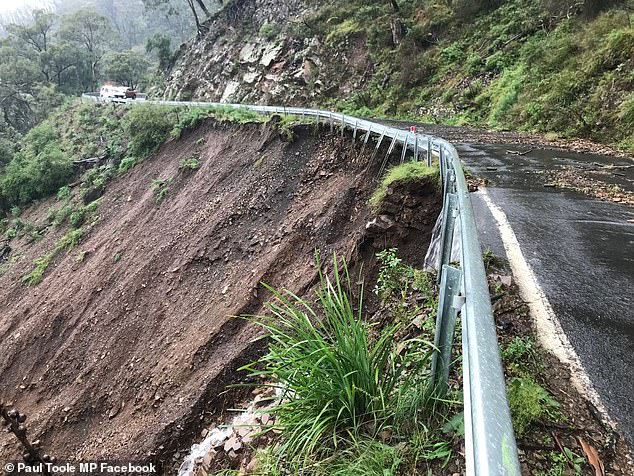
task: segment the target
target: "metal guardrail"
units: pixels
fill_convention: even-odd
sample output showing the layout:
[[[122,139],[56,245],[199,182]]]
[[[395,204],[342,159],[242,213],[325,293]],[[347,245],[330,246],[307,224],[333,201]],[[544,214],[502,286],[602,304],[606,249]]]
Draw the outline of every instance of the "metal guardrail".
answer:
[[[228,107],[243,108],[264,114],[288,114],[328,123],[332,130],[337,123],[343,136],[345,128],[351,129],[353,140],[362,139],[364,149],[372,135],[376,135],[375,156],[386,137],[390,142],[384,164],[397,145],[401,146],[401,162],[405,160],[407,153],[411,152],[414,160],[424,159],[430,167],[434,158],[438,163],[442,180],[443,198],[439,267],[438,274],[440,284],[439,308],[437,316],[435,343],[438,349],[432,363],[432,376],[437,392],[442,395],[446,389],[451,359],[451,350],[457,315],[461,312],[462,328],[462,344],[466,473],[470,476],[520,475],[517,449],[511,419],[486,275],[472,207],[465,177],[457,151],[449,142],[435,137],[395,128],[336,112],[296,107],[281,107],[203,102],[124,100],[127,105],[152,104],[193,107]],[[453,235],[459,229],[460,266],[456,267],[449,264],[452,253]],[[98,94],[92,93],[81,96],[87,99],[100,101]]]

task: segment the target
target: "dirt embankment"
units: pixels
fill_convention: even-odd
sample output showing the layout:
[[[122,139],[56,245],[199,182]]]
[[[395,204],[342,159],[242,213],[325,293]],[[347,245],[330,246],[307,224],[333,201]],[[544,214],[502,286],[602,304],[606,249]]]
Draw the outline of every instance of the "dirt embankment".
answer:
[[[12,242],[13,263],[0,278],[0,301],[3,310],[0,320],[0,399],[12,402],[29,417],[29,434],[60,460],[98,458],[157,462],[171,467],[199,432],[204,419],[223,410],[226,385],[242,378],[234,370],[264,351],[264,342],[252,342],[259,330],[246,321],[229,316],[258,313],[267,297],[259,282],[287,288],[301,295],[314,284],[316,273],[312,256],[317,248],[323,257],[335,252],[355,258],[371,215],[366,204],[374,185],[379,163],[368,165],[371,151],[362,156],[348,141],[307,128],[298,128],[294,142],[284,142],[273,125],[228,126],[207,124],[180,140],[168,143],[158,153],[109,185],[97,212],[101,219],[77,247],[59,256],[50,267],[42,283],[29,289],[20,279],[32,269],[32,262],[49,250],[64,231],[52,231],[39,243]],[[22,452],[10,434],[0,435],[0,460],[17,459]],[[25,212],[24,219],[34,223],[44,222],[51,201]],[[408,240],[418,242],[422,260],[434,219]],[[158,204],[151,182],[156,179],[168,180],[166,198]],[[180,169],[179,161],[195,157],[201,165],[197,171]]]

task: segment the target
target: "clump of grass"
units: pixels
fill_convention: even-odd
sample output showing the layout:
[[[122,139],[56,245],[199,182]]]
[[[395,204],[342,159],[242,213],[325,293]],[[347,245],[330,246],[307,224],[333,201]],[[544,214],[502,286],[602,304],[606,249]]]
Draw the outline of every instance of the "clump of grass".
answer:
[[[353,304],[347,267],[335,256],[333,262],[333,280],[326,276],[317,262],[321,284],[315,306],[289,292],[280,292],[265,285],[273,294],[275,301],[268,304],[271,316],[258,316],[253,319],[268,331],[267,335],[271,342],[268,353],[258,362],[245,367],[255,376],[264,378],[283,390],[282,400],[273,410],[282,429],[282,441],[277,448],[279,458],[289,462],[307,461],[316,455],[363,437],[374,438],[385,428],[396,423],[397,414],[404,419],[413,419],[413,414],[403,414],[401,398],[413,389],[420,394],[426,393],[427,375],[423,370],[431,358],[431,346],[418,340],[401,343],[404,348],[399,354],[396,348],[395,336],[400,324],[391,325],[371,331],[371,327],[363,318],[363,298]]]
[[[60,200],[64,200],[70,198],[71,194],[71,190],[69,186],[63,186],[58,190],[57,195],[57,199]]]
[[[200,165],[200,163],[197,159],[193,158],[189,158],[187,159],[182,159],[179,163],[179,169],[182,170],[195,170],[199,169]]]
[[[79,243],[83,234],[83,230],[78,229],[67,232],[63,237],[59,239],[52,251],[37,259],[34,262],[35,267],[32,272],[22,278],[22,282],[30,286],[39,284],[43,280],[44,274],[46,270],[54,259],[63,251],[73,248]]]
[[[169,192],[168,183],[169,185],[169,179],[156,179],[152,181],[152,189],[154,193],[156,200],[157,204],[160,204],[167,196]]]
[[[369,201],[370,205],[373,209],[377,210],[386,198],[389,188],[396,184],[401,183],[427,182],[437,184],[438,180],[438,169],[435,167],[428,167],[424,162],[408,162],[392,168],[388,171],[381,181],[378,187],[373,194]]]
[[[171,136],[176,139],[180,138],[185,130],[191,130],[199,126],[205,120],[209,118],[213,118],[219,121],[242,124],[252,122],[265,122],[267,117],[251,110],[244,108],[228,106],[216,106],[212,107],[196,107],[188,109],[178,116],[178,120],[173,127],[171,131]]]
[[[123,174],[135,167],[140,160],[137,158],[133,156],[127,156],[123,158],[119,164],[118,170],[118,174]]]
[[[259,31],[259,35],[269,40],[273,39],[280,33],[280,29],[279,25],[266,22],[261,27]]]
[[[556,421],[560,418],[559,403],[542,387],[528,377],[519,377],[511,380],[507,389],[513,424],[516,434],[520,437],[526,434],[531,425],[541,420],[547,419]]]
[[[404,454],[399,447],[388,445],[372,439],[362,439],[356,444],[342,452],[337,458],[331,468],[328,469],[328,474],[335,476],[396,476],[400,474],[399,469],[405,458]]]

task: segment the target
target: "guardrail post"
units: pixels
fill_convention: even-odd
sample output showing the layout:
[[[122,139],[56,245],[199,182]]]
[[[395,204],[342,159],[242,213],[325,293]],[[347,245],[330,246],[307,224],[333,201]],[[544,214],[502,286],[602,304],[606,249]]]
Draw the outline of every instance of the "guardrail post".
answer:
[[[442,220],[440,242],[440,259],[438,268],[439,270],[437,280],[441,283],[445,265],[448,265],[452,254],[452,246],[455,221],[458,215],[458,206],[456,194],[445,194],[445,203],[442,210]]]
[[[357,143],[356,142],[358,123],[358,119],[356,119],[354,124],[353,137],[353,143]]]
[[[432,150],[432,145],[431,138],[428,137],[427,140],[427,156],[426,158],[428,167],[432,167],[432,157],[433,159]]]
[[[408,143],[409,141],[409,133],[407,133],[402,148],[402,152],[400,162],[401,164],[404,163],[406,155]]]
[[[418,134],[415,134],[414,145],[414,161],[418,161],[419,152],[418,147]]]
[[[446,395],[451,361],[451,353],[456,322],[458,312],[464,302],[464,297],[460,295],[462,280],[462,271],[455,267],[444,265],[440,287],[439,304],[435,330],[435,351],[432,357],[432,388],[436,397],[442,398]]]
[[[383,139],[384,139],[385,135],[385,129],[384,129],[379,138],[376,145],[375,150],[371,159],[371,162],[373,162],[377,154]]]
[[[366,134],[365,135],[361,151],[360,150],[359,158],[363,154],[367,143],[372,131],[372,126],[370,126]]]
[[[397,136],[396,135],[393,137],[385,157],[379,170],[379,177],[382,175],[385,168],[387,164],[389,157],[393,150],[395,146],[397,140]]]

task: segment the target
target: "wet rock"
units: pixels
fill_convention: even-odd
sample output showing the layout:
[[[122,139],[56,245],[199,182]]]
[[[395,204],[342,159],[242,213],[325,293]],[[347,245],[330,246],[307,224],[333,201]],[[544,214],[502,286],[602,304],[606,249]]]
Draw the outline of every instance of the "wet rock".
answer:
[[[239,451],[242,447],[243,446],[242,442],[238,439],[237,435],[234,434],[225,442],[223,447],[224,451],[228,453],[231,451]]]

